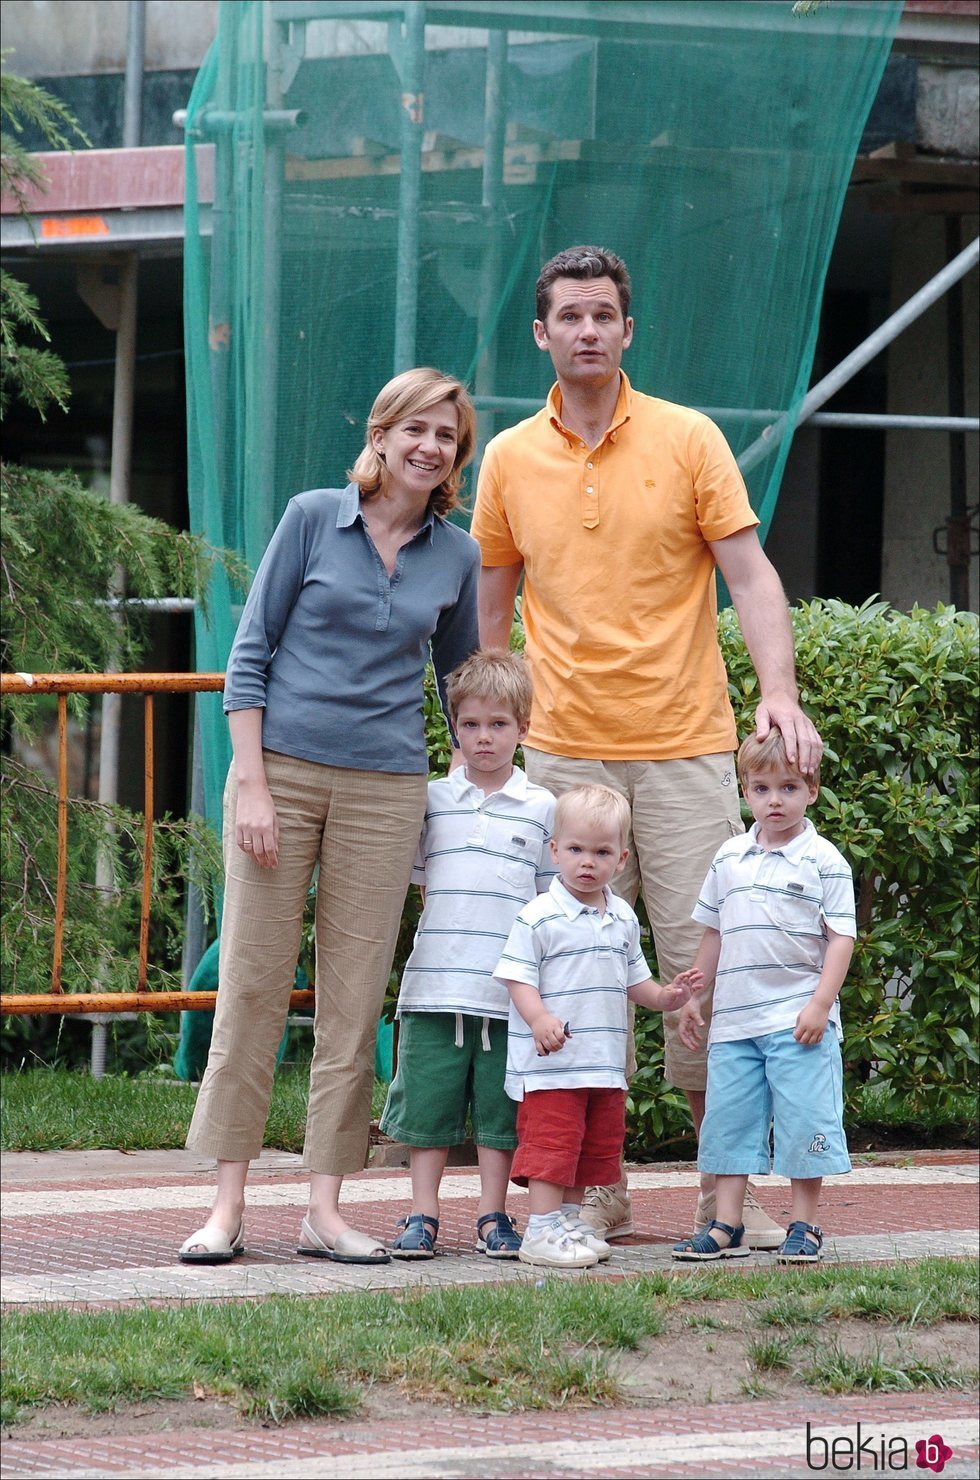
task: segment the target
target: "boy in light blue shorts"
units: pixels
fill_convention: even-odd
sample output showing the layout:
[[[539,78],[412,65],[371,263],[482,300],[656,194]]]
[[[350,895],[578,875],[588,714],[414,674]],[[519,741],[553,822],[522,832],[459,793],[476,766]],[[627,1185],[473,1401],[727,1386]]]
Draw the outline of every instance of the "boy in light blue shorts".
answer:
[[[804,813],[818,795],[819,777],[805,777],[787,761],[781,733],[773,729],[764,741],[748,737],[738,753],[738,778],[755,821],[749,832],[724,844],[715,856],[692,916],[707,927],[695,960],[714,996],[708,1043],[707,1104],[699,1139],[698,1171],[716,1176],[716,1216],[702,1232],[673,1247],[676,1260],[703,1261],[747,1255],[741,1210],[748,1176],[770,1172],[769,1137],[773,1128],[774,1170],[792,1181],[792,1219],[776,1257],[783,1263],[811,1263],[819,1259],[824,1236],[816,1221],[823,1176],[851,1170],[844,1132],[838,993],[847,972],[856,933],[853,881],[849,864],[832,844],[818,835]],[[704,1024],[697,997],[683,1007],[677,1031],[691,1049],[700,1045]]]
[[[412,952],[403,973],[397,1012],[400,1026],[398,1064],[380,1124],[382,1132],[411,1147],[412,1213],[400,1222],[390,1253],[404,1259],[432,1259],[439,1225],[439,1189],[450,1147],[464,1141],[469,1111],[478,1153],[481,1191],[477,1220],[477,1250],[493,1258],[517,1259],[522,1239],[506,1212],[505,1201],[516,1138],[516,1105],[504,1092],[510,995],[492,975],[519,909],[549,885],[556,871],[549,855],[555,804],[552,793],[530,782],[514,762],[515,749],[527,732],[532,700],[531,676],[521,656],[501,650],[482,650],[463,662],[447,680],[448,709],[464,763],[444,778],[429,783],[426,815],[412,879],[423,888],[424,907]]]

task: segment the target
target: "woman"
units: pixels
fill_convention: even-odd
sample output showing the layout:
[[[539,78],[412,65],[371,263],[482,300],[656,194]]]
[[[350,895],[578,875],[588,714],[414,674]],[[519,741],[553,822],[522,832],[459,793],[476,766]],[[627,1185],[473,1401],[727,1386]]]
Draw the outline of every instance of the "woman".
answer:
[[[347,489],[309,491],[291,500],[259,566],[229,658],[224,699],[234,752],[225,795],[225,885],[217,1007],[211,1048],[187,1141],[189,1149],[217,1158],[217,1193],[209,1219],[179,1250],[184,1263],[224,1263],[243,1250],[247,1164],[261,1149],[275,1062],[299,950],[303,909],[314,868],[319,867],[316,903],[316,1005],[304,1163],[310,1172],[310,1197],[298,1252],[353,1263],[387,1262],[388,1254],[377,1241],[347,1226],[338,1208],[342,1177],[366,1165],[376,1030],[425,807],[427,767],[423,717],[423,674],[430,647],[439,682],[478,645],[476,609],[479,550],[470,536],[444,519],[457,502],[462,470],[475,446],[475,412],[462,384],[432,369],[414,369],[396,377],[378,394]]]

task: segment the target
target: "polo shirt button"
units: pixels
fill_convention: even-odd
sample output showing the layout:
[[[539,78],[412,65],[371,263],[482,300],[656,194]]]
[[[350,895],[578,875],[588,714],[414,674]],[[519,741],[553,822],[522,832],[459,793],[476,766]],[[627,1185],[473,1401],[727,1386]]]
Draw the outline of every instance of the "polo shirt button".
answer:
[[[592,486],[588,486],[586,489],[587,494],[594,495],[594,489]]]
[[[592,462],[588,462],[586,465],[589,470],[593,469],[594,465]]]

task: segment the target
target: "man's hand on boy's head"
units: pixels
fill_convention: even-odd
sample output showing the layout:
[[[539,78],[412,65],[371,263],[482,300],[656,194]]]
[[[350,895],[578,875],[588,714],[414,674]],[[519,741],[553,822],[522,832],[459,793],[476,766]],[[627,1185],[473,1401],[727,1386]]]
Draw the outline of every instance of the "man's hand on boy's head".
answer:
[[[538,1056],[546,1056],[561,1049],[566,1041],[565,1026],[559,1018],[550,1013],[544,1013],[530,1024]]]
[[[691,996],[681,1009],[677,1027],[678,1036],[685,1047],[696,1052],[702,1045],[703,1038],[704,1020],[701,1014],[697,996]]]
[[[778,728],[782,736],[787,759],[791,766],[796,765],[803,775],[810,776],[818,769],[823,750],[823,742],[814,724],[801,708],[798,700],[788,695],[773,694],[760,702],[755,711],[756,736],[760,741],[765,739],[771,728]]]
[[[822,1041],[829,1018],[829,1010],[811,1000],[799,1013],[793,1035],[796,1041],[805,1046],[816,1046]]]

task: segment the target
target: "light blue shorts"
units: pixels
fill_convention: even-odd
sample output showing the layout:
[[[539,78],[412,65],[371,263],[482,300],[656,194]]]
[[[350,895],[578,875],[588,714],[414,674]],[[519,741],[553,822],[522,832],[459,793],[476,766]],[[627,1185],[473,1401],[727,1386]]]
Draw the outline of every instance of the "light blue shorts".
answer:
[[[772,1170],[788,1178],[807,1179],[848,1172],[851,1168],[843,1126],[842,1064],[835,1026],[829,1024],[820,1045],[804,1046],[795,1041],[792,1029],[742,1040],[725,1041],[709,1046],[706,1109],[699,1140],[698,1169],[703,1172],[725,1175],[768,1175],[770,1170],[769,1137],[772,1126],[774,1151]]]

